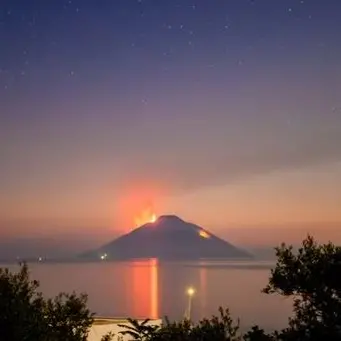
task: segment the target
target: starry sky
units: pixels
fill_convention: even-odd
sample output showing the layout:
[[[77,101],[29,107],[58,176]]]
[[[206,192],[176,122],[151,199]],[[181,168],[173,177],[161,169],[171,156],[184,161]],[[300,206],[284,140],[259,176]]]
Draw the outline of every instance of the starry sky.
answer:
[[[341,80],[341,0],[335,0],[7,0],[2,0],[0,6],[0,235],[56,234],[73,231],[113,233],[128,228],[139,210],[151,205],[157,214],[172,213],[206,226],[221,234],[230,226],[341,222]]]

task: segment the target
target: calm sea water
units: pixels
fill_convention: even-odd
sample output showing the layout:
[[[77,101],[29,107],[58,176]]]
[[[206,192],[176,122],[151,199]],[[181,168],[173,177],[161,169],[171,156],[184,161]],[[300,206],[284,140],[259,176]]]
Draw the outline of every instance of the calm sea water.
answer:
[[[186,288],[192,286],[197,290],[192,301],[192,318],[197,319],[215,314],[219,306],[229,307],[233,316],[239,317],[243,329],[253,324],[259,324],[268,330],[285,326],[291,311],[291,301],[280,297],[262,294],[261,290],[267,283],[270,271],[270,264],[257,262],[247,263],[230,262],[226,263],[159,263],[155,260],[149,261],[58,264],[31,264],[30,268],[33,277],[41,281],[41,289],[46,295],[51,296],[63,291],[70,292],[74,290],[78,292],[86,292],[89,296],[89,307],[99,315],[142,318],[147,317],[153,318],[162,317],[166,315],[172,319],[183,318],[188,301],[186,294]]]

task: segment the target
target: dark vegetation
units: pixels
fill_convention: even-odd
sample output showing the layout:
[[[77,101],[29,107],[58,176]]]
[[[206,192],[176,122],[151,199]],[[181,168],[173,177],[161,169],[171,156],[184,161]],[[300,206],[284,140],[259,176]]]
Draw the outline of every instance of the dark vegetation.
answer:
[[[268,285],[262,291],[267,294],[277,294],[293,298],[293,314],[285,329],[268,334],[264,330],[257,326],[252,327],[247,333],[241,334],[238,321],[233,320],[228,309],[219,308],[219,314],[208,319],[204,319],[196,324],[192,324],[188,321],[171,322],[166,320],[161,328],[147,325],[148,319],[141,324],[131,318],[122,335],[106,335],[103,340],[114,340],[128,334],[131,340],[162,341],[299,341],[332,341],[341,340],[341,248],[330,243],[322,245],[318,245],[311,236],[304,240],[300,249],[295,253],[292,247],[284,244],[276,248],[277,264],[271,272]],[[38,282],[30,280],[27,266],[22,264],[18,273],[12,273],[7,269],[0,269],[0,340],[21,341],[86,341],[89,328],[93,322],[93,315],[87,307],[87,295],[61,294],[52,299],[45,299],[38,290],[39,286]]]

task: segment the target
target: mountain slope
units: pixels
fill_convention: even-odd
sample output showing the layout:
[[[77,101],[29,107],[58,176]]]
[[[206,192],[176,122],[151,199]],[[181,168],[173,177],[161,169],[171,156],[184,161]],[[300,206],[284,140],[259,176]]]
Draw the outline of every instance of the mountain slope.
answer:
[[[219,238],[197,225],[186,222],[176,216],[168,215],[159,217],[156,222],[146,224],[134,230],[95,250],[82,255],[82,258],[89,259],[98,259],[102,258],[111,259],[122,259],[155,258],[169,260],[184,260],[207,259],[251,258],[252,256],[246,252]]]

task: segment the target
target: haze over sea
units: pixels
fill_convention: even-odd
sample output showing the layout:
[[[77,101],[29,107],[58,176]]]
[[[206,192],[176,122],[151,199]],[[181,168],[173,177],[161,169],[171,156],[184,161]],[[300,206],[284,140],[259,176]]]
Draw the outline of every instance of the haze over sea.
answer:
[[[55,295],[62,291],[71,292],[75,290],[79,292],[86,292],[89,296],[89,306],[98,315],[112,316],[116,317],[153,318],[168,316],[172,319],[178,319],[183,317],[188,301],[186,294],[186,288],[193,286],[196,292],[192,302],[192,318],[196,320],[217,313],[219,306],[229,307],[234,318],[240,318],[242,328],[255,324],[260,324],[263,328],[270,329],[279,328],[284,326],[291,311],[291,300],[279,297],[262,294],[261,290],[267,283],[272,263],[259,261],[249,262],[208,262],[186,263],[158,263],[156,259],[147,261],[90,263],[31,264],[30,267],[33,277],[40,280],[42,290],[47,296]]]

